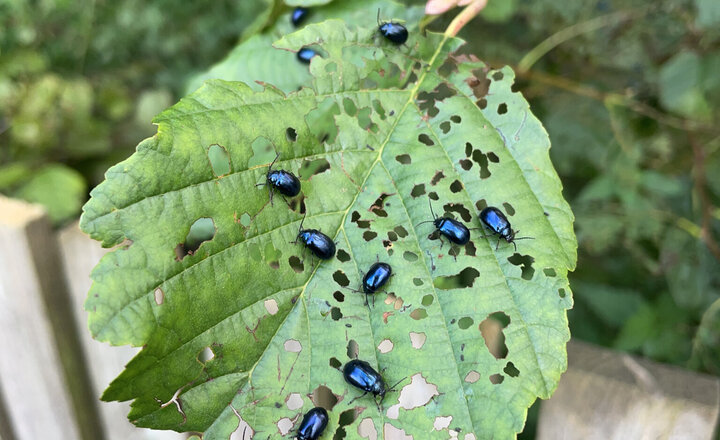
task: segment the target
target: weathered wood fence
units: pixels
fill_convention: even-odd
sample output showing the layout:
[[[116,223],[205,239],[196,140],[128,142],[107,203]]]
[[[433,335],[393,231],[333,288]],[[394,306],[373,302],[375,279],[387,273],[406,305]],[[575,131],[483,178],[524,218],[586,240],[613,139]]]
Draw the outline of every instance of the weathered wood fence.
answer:
[[[175,440],[188,438],[178,433],[135,428],[126,420],[129,403],[103,403],[98,400],[99,394],[137,352],[135,348],[109,346],[92,340],[86,328],[86,318],[82,305],[90,285],[89,273],[106,251],[79,231],[76,224],[54,232],[42,208],[0,196],[0,440],[80,439],[85,440]],[[720,407],[720,382],[717,378],[663,365],[578,342],[571,342],[568,348],[569,368],[553,398],[542,403],[537,438],[541,440],[675,439],[710,440],[714,438]]]

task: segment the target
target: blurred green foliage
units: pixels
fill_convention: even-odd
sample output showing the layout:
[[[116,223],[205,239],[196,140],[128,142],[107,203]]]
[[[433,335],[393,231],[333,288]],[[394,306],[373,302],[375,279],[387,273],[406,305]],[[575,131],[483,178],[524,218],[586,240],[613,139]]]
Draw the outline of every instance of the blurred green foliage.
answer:
[[[223,0],[205,3],[164,0],[151,1],[131,0],[119,2],[96,0],[0,0],[0,192],[44,204],[53,220],[58,223],[77,217],[89,187],[99,182],[105,169],[130,154],[140,139],[155,134],[150,118],[177,100],[187,77],[200,71],[225,54],[245,32],[250,33],[265,24],[273,10],[274,0],[241,1]]]

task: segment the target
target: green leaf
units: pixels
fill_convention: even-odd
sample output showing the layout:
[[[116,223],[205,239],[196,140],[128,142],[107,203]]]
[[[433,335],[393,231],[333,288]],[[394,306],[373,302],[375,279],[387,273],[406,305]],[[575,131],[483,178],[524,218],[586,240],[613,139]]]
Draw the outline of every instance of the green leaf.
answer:
[[[39,170],[22,186],[16,191],[15,196],[30,202],[42,204],[47,211],[50,218],[56,224],[76,216],[86,197],[87,186],[82,176],[76,171],[61,164],[51,164]]]
[[[697,11],[696,25],[701,28],[711,29],[716,26],[720,25],[720,3],[714,0],[695,0],[695,4]]]
[[[401,430],[418,438],[447,438],[450,430],[479,438],[509,438],[522,429],[528,407],[539,397],[549,398],[566,366],[567,310],[573,304],[566,274],[575,267],[576,251],[572,214],[561,194],[562,187],[549,159],[548,136],[522,96],[511,89],[515,77],[510,69],[492,70],[476,59],[452,54],[462,42],[435,34],[412,34],[406,47],[375,39],[377,27],[347,28],[342,21],[328,20],[282,38],[275,46],[292,51],[314,43],[326,54],[311,61],[312,87],[286,94],[270,86],[259,92],[244,84],[214,80],[155,118],[159,133],[141,143],[132,157],[110,169],[85,206],[80,227],[105,246],[126,245],[106,255],[95,269],[86,307],[93,336],[105,342],[145,346],[104,393],[103,400],[133,400],[130,419],[139,426],[182,431],[204,431],[204,439],[227,439],[247,422],[260,437],[285,435],[309,408],[322,402],[331,408],[327,437],[342,430],[352,440],[367,430],[386,438]],[[502,207],[521,234],[535,239],[518,241],[518,248],[474,230],[467,246],[450,248],[431,236],[429,199],[437,213],[450,214],[478,229],[477,210],[486,204]],[[368,395],[349,404],[361,392],[348,386],[335,368],[355,356],[374,364],[389,384],[402,381],[384,400],[382,413]],[[255,158],[254,145],[271,145],[281,155],[275,166],[302,176],[302,195],[287,205],[278,197],[269,205],[267,188],[254,186],[264,181],[268,163],[248,166]],[[395,274],[374,307],[365,307],[363,295],[344,288],[358,288],[363,272],[378,258],[391,264]],[[320,229],[337,241],[337,257],[316,262],[293,241],[304,218],[303,227]],[[185,256],[174,251],[186,241],[191,224],[202,218],[213,219],[216,233]],[[224,147],[228,154],[231,172],[218,178],[207,156],[210,144]],[[414,408],[408,394],[420,388],[429,391]],[[433,428],[449,420],[447,428]]]
[[[262,85],[257,82],[268,83],[287,93],[297,90],[300,86],[309,85],[311,77],[307,65],[297,62],[295,53],[279,50],[272,50],[272,43],[295,30],[290,21],[290,12],[279,17],[275,24],[263,33],[254,35],[236,46],[226,58],[206,71],[192,78],[186,88],[188,93],[198,89],[206,79],[220,79],[244,82],[257,91],[262,90]],[[311,9],[307,20],[308,24],[331,18],[340,19],[358,26],[371,27],[376,26],[376,11],[380,10],[385,19],[405,20],[410,32],[417,31],[417,22],[423,15],[422,7],[415,6],[410,7],[394,2],[383,0],[374,0],[367,2],[358,2],[354,0],[337,0],[328,5]]]
[[[701,59],[696,53],[684,51],[679,53],[669,60],[661,67],[659,81],[661,103],[666,109],[690,118],[705,120],[710,119],[711,109],[703,93],[701,86]]]

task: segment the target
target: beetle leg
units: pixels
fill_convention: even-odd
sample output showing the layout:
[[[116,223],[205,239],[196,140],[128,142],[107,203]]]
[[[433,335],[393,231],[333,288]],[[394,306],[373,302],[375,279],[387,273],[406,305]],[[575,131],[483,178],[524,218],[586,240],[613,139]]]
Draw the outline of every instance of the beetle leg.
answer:
[[[349,400],[348,405],[352,404],[354,401],[365,396],[367,393],[367,391],[364,391],[362,395],[358,396],[357,396],[350,401]]]

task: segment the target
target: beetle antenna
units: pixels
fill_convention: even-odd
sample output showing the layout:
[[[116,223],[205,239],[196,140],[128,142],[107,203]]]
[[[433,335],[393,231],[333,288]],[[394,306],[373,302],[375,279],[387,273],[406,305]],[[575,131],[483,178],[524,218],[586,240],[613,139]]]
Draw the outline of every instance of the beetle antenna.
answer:
[[[393,391],[395,387],[406,379],[407,379],[407,376],[405,376],[393,385],[392,387],[388,388],[388,390]]]
[[[279,157],[280,155],[279,151],[277,154],[276,152],[276,157],[274,159],[271,163],[269,167],[269,168],[268,172],[269,171],[273,168],[272,167]]]
[[[416,227],[422,224],[428,223],[432,223],[434,221],[432,220],[428,221],[425,221],[421,222],[414,226],[416,226]]]
[[[306,212],[301,221],[298,232],[298,236],[300,233],[301,230],[302,232],[302,227],[307,214],[307,212]]]
[[[437,217],[434,213],[430,199],[429,197],[428,199],[429,205],[431,212],[432,215],[434,220],[438,218]]]

